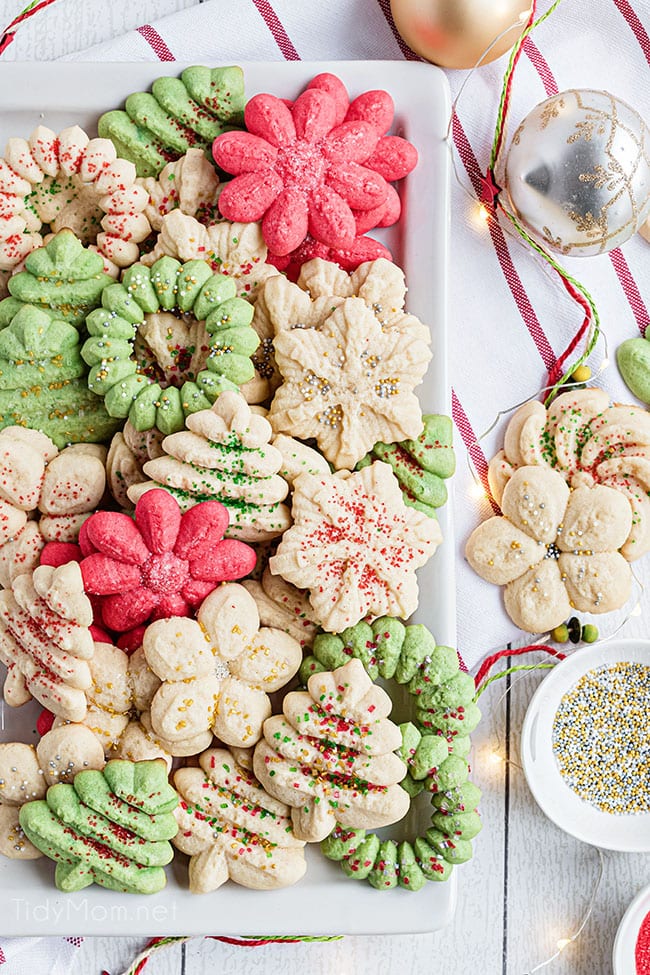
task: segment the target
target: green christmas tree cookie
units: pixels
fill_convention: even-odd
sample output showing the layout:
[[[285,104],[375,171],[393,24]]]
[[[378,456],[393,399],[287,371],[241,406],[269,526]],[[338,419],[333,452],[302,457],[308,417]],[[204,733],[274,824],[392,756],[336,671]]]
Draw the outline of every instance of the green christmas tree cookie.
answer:
[[[362,468],[377,460],[390,464],[401,486],[406,504],[416,508],[431,517],[435,517],[435,510],[446,503],[448,494],[445,480],[451,477],[455,470],[455,456],[453,448],[453,432],[451,419],[445,415],[430,414],[423,416],[424,430],[417,439],[391,444],[377,443],[372,450],[356,467]]]
[[[99,136],[112,139],[120,156],[134,162],[139,177],[156,176],[167,163],[181,157],[191,148],[209,149],[215,137],[228,129],[243,125],[244,79],[242,69],[236,66],[210,69],[201,65],[185,68],[180,77],[161,77],[153,83],[151,92],[141,92],[130,95],[126,100],[125,111],[115,110],[101,115],[98,125]]]
[[[81,358],[78,332],[74,326],[32,306],[17,304],[18,311],[4,328],[0,328],[0,428],[17,425],[44,432],[60,449],[70,443],[89,442],[102,442],[111,437],[119,424],[108,415],[100,398],[88,390],[86,378],[87,369]]]
[[[115,760],[108,762],[103,771],[89,770],[78,772],[72,784],[57,783],[49,788],[45,799],[27,803],[20,809],[20,825],[34,846],[57,863],[55,881],[58,889],[67,892],[80,890],[94,883],[109,889],[129,893],[154,893],[165,887],[166,879],[163,867],[173,859],[173,850],[169,842],[176,834],[178,828],[173,812],[178,802],[178,794],[168,785],[166,763],[160,759],[138,762]]]
[[[0,326],[6,326],[23,304],[34,305],[52,317],[78,327],[82,326],[87,315],[100,305],[102,291],[113,282],[113,278],[104,272],[104,262],[99,254],[84,247],[71,230],[64,229],[55,235],[48,244],[31,252],[25,260],[25,270],[9,278],[8,285],[11,296],[0,302]]]
[[[234,279],[213,272],[205,261],[193,260],[183,264],[170,257],[162,257],[149,268],[141,264],[134,265],[125,272],[121,284],[112,284],[102,292],[101,306],[88,316],[86,323],[90,336],[83,346],[81,355],[90,367],[88,388],[103,398],[110,416],[129,419],[136,431],[144,431],[156,427],[166,435],[183,429],[186,416],[209,407],[223,390],[235,389],[253,377],[254,368],[250,357],[260,340],[251,326],[253,306],[236,296]]]

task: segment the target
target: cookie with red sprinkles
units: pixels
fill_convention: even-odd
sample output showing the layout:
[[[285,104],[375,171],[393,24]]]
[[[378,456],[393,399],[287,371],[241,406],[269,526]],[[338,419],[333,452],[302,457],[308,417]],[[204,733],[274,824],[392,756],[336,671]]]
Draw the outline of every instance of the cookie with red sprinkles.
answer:
[[[58,783],[48,790],[46,799],[29,802],[20,809],[20,824],[30,841],[48,857],[57,862],[55,882],[58,889],[65,892],[80,890],[94,883],[112,890],[130,893],[156,893],[166,885],[166,876],[163,867],[173,859],[173,849],[168,841],[178,832],[173,812],[178,802],[178,796],[168,783],[166,764],[161,760],[134,763],[114,759],[102,770],[79,770],[72,784]]]
[[[293,832],[289,807],[269,795],[250,772],[240,765],[228,749],[212,748],[199,757],[199,768],[181,768],[174,775],[174,784],[180,795],[180,801],[175,813],[180,828],[173,842],[176,848],[189,855],[189,884],[191,893],[206,893],[217,889],[229,879],[245,887],[260,890],[278,889],[296,883],[305,874],[304,842],[296,838]]]
[[[310,602],[324,629],[330,632],[339,632],[364,618],[391,615],[406,619],[415,611],[419,599],[415,571],[431,558],[443,538],[437,521],[405,504],[399,484],[388,465],[378,462],[356,473],[341,472],[331,475],[302,474],[295,480],[292,511],[294,524],[283,536],[276,554],[269,560],[270,570],[299,588],[310,590]]]
[[[360,661],[354,659],[334,671],[314,674],[308,681],[308,690],[288,693],[283,702],[283,714],[268,719],[264,725],[264,738],[255,749],[253,767],[257,778],[271,795],[291,806],[294,835],[308,842],[322,841],[339,822],[352,828],[372,828],[389,825],[401,819],[409,809],[410,797],[398,784],[406,775],[406,766],[394,752],[401,744],[401,730],[388,718],[393,704],[387,693],[371,682]]]
[[[143,212],[148,202],[148,193],[136,184],[136,169],[132,162],[118,156],[118,150],[108,138],[91,138],[78,126],[68,127],[58,134],[40,124],[27,139],[16,137],[9,139],[0,166],[2,177],[0,185],[0,268],[12,270],[44,242],[41,233],[69,228],[85,244],[92,245],[102,256],[113,273],[137,260],[140,244],[150,233],[150,224]]]

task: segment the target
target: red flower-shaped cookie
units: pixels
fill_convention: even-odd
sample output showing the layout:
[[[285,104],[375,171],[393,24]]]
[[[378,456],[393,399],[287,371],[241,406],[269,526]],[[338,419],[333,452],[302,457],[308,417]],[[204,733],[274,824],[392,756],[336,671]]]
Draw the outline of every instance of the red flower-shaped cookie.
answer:
[[[256,562],[255,553],[251,547],[237,540],[222,539],[228,524],[228,512],[218,501],[201,502],[182,516],[176,500],[164,490],[152,490],[144,495],[135,507],[135,522],[128,515],[106,511],[98,511],[84,522],[79,541],[83,555],[81,569],[86,592],[100,597],[101,623],[110,630],[126,632],[149,620],[188,615],[221,582],[242,578],[250,573]]]
[[[245,109],[246,132],[229,132],[215,138],[212,152],[218,165],[236,177],[223,188],[218,207],[227,219],[248,222],[262,220],[262,232],[270,251],[277,256],[287,255],[303,242],[307,234],[330,248],[348,250],[361,231],[371,228],[361,214],[375,211],[377,225],[395,205],[387,180],[399,179],[414,167],[418,154],[406,140],[382,135],[392,122],[392,99],[384,92],[367,92],[349,105],[344,87],[336,78],[331,84],[307,88],[292,105],[268,93],[252,97]]]
[[[279,256],[269,252],[267,256],[267,262],[286,274],[291,281],[296,281],[304,264],[316,257],[337,264],[344,270],[349,272],[357,269],[361,264],[382,258],[392,262],[392,256],[389,250],[378,241],[371,237],[359,236],[355,238],[350,248],[344,250],[328,247],[307,235],[305,241],[295,250],[285,256]]]

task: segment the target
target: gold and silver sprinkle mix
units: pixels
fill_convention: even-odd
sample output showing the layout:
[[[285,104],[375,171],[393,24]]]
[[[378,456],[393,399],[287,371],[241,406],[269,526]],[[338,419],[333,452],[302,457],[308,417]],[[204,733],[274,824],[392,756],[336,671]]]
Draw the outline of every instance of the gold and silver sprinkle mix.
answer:
[[[650,667],[636,662],[619,662],[613,665],[604,665],[588,672],[563,697],[553,721],[552,744],[560,772],[569,787],[586,802],[607,813],[615,815],[643,814],[650,811]]]

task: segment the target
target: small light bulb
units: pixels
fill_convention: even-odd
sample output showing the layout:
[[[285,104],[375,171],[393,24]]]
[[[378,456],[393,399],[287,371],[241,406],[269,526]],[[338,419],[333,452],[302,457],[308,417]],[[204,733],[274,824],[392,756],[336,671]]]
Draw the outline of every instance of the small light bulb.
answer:
[[[557,945],[558,951],[562,951],[571,943],[571,939],[564,938],[557,941]]]
[[[489,217],[489,212],[487,208],[482,204],[480,204],[478,210],[478,215],[481,221],[486,222]]]
[[[503,763],[503,758],[497,751],[492,751],[490,754],[490,759],[493,764]]]
[[[473,498],[484,500],[487,496],[486,492],[479,480],[474,480],[469,488],[469,492]]]

